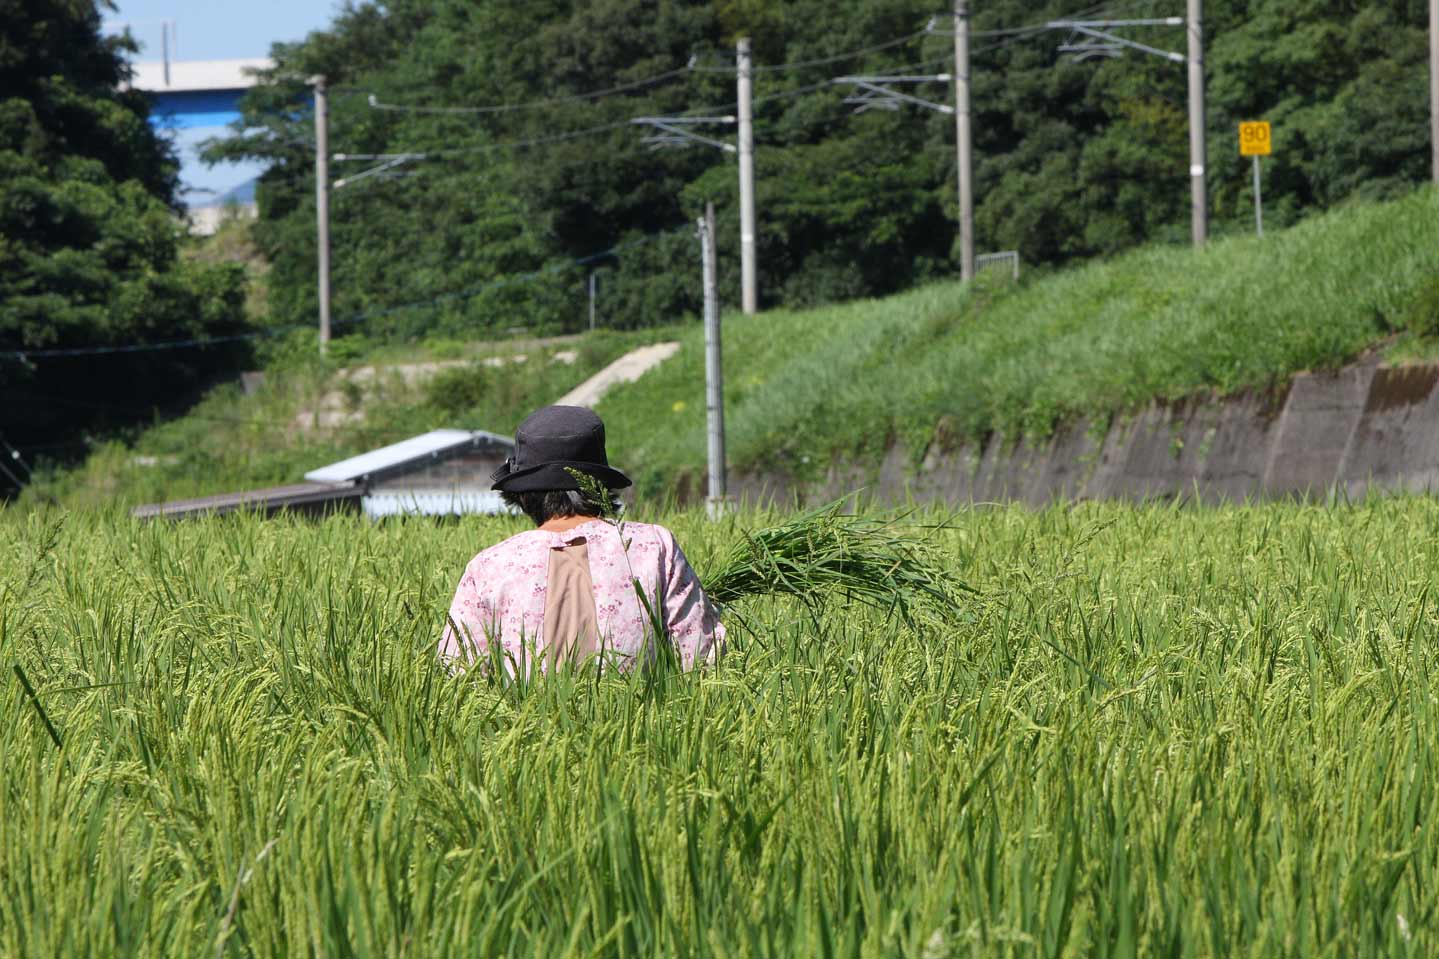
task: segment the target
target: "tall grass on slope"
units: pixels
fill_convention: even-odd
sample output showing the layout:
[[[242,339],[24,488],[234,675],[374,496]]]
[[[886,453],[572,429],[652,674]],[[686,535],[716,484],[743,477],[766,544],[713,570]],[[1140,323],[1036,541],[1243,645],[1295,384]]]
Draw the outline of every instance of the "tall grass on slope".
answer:
[[[878,457],[896,436],[917,456],[933,439],[950,444],[990,433],[1046,435],[1058,422],[1088,416],[1100,421],[1157,399],[1267,387],[1303,370],[1337,367],[1414,321],[1415,306],[1432,295],[1439,276],[1439,190],[1426,188],[1396,202],[1345,207],[1260,238],[1237,236],[1216,240],[1203,250],[1158,245],[1026,281],[1019,286],[942,283],[892,297],[805,311],[774,310],[757,317],[725,316],[726,417],[731,464],[741,470],[820,473],[837,452]],[[626,467],[643,491],[661,490],[683,468],[698,474],[704,462],[703,332],[695,328],[684,338],[680,354],[639,380],[611,391],[597,407],[609,427],[612,459]]]

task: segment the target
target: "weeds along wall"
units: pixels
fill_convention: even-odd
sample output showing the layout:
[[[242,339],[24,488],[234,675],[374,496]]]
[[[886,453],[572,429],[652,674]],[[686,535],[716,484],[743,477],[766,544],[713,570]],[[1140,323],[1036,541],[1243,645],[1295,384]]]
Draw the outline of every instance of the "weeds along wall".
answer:
[[[1399,497],[1342,507],[996,509],[924,517],[954,576],[979,590],[946,621],[909,624],[840,603],[813,615],[789,602],[762,600],[731,610],[732,650],[711,673],[562,678],[516,688],[443,673],[432,653],[459,570],[476,550],[519,528],[511,521],[467,519],[454,524],[221,520],[139,526],[117,515],[0,512],[0,754],[0,955],[752,955],[1423,955],[1439,949],[1433,903],[1439,868],[1434,580],[1439,576],[1439,503]],[[746,514],[712,525],[690,512],[663,517],[703,573],[749,528],[778,518]],[[12,667],[22,668],[64,748],[57,748]]]
[[[1014,500],[1040,506],[1054,500],[1180,498],[1234,502],[1273,497],[1360,498],[1373,491],[1429,493],[1439,488],[1439,436],[1433,428],[1439,409],[1439,365],[1430,363],[1381,366],[1375,353],[1339,371],[1301,374],[1282,388],[1246,391],[1236,396],[1150,404],[1135,414],[1082,419],[1064,424],[1048,437],[1015,441],[997,432],[984,441],[946,447],[942,440],[915,451],[896,444],[879,460],[830,463],[823,478],[805,481],[780,470],[739,475],[731,491],[748,503],[826,501],[861,488],[878,502],[964,503]]]

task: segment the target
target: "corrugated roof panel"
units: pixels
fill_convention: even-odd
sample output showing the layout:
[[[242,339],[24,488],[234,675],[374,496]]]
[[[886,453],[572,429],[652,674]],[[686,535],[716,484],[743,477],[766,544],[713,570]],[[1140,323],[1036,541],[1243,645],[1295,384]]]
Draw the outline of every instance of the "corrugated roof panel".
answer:
[[[287,507],[302,507],[361,496],[362,490],[349,483],[301,483],[282,486],[226,493],[202,497],[137,506],[131,512],[136,518],[149,519],[160,517],[176,518],[207,513],[221,514],[237,510],[256,510],[268,512]]]
[[[483,431],[439,429],[307,472],[304,479],[316,482],[346,482],[397,470],[411,464],[421,464],[442,454],[467,448],[476,443],[492,442],[510,446],[511,441],[507,438]]]
[[[495,514],[509,511],[498,491],[457,489],[445,491],[403,490],[370,492],[361,499],[361,507],[365,515],[373,518],[404,515],[442,516],[470,514]]]

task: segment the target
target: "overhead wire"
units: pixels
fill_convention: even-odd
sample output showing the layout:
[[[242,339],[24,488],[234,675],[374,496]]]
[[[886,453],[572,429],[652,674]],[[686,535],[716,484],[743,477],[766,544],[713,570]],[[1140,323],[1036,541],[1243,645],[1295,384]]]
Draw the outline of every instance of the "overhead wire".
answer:
[[[876,44],[823,57],[776,64],[766,64],[751,66],[751,73],[762,73],[804,69],[817,66],[831,65],[900,46],[930,33],[930,28],[927,26],[919,31]],[[705,66],[697,65],[692,68],[695,72],[706,73],[738,73],[738,66]]]
[[[371,108],[434,113],[497,113],[592,99],[656,84],[689,72],[736,72],[734,67],[706,67],[693,64],[629,83],[585,93],[512,104],[501,104],[478,107],[426,107],[379,103],[371,94],[369,101]],[[309,326],[293,325],[220,337],[194,338],[154,343],[60,349],[17,350],[0,352],[0,357],[18,359],[72,357],[142,352],[212,346],[262,338]],[[389,307],[337,321],[336,325],[360,322],[408,309],[475,295],[492,288],[514,282],[528,282],[540,276],[606,257],[623,249],[668,235],[663,233],[567,263],[498,280],[469,290],[443,294],[433,298]],[[630,119],[544,136],[458,148],[447,148],[413,153],[413,159],[459,156],[563,142],[633,126]],[[830,56],[751,68],[756,72],[772,72],[828,65],[893,48],[935,33],[932,23],[921,30],[887,41]],[[973,32],[971,36],[996,36],[1004,39],[971,51],[974,55],[1002,48],[1052,29],[1047,21],[1026,26]],[[831,86],[834,78],[754,98],[754,105],[802,96]],[[1144,0],[1131,0],[1120,4],[1100,3],[1068,15],[1070,19],[1107,9],[1123,9],[1139,5]],[[680,115],[714,113],[737,107],[736,101],[724,105],[689,108]],[[917,69],[954,60],[953,54],[892,69]]]
[[[367,102],[371,108],[386,111],[448,115],[495,114],[596,99],[622,92],[648,87],[690,73],[735,73],[738,67],[698,65],[692,61],[685,66],[627,83],[588,92],[516,103],[479,106],[431,106],[382,103],[371,92]],[[476,146],[415,151],[409,159],[416,160],[487,153],[507,149],[520,149],[569,141],[629,127],[633,121],[624,120],[519,140],[495,142]],[[802,69],[842,62],[903,45],[924,37],[937,35],[932,21],[925,28],[890,40],[829,56],[752,67],[752,72],[761,73]],[[1005,41],[974,49],[972,55],[988,52],[1051,29],[1045,21],[1017,27],[972,32],[971,36],[1006,37]],[[833,80],[827,80],[752,98],[752,105],[789,99],[829,87]],[[686,108],[679,116],[702,115],[738,109],[737,100],[725,104]],[[1144,0],[1132,0],[1122,4],[1101,3],[1067,14],[1066,18],[1085,16],[1101,9],[1134,7]],[[951,55],[893,69],[907,69],[954,61]]]
[[[159,407],[153,405],[145,407],[116,404],[109,402],[100,403],[51,394],[30,392],[28,395],[73,408],[123,413],[133,416],[150,415],[159,412]],[[250,426],[265,422],[267,417],[226,416],[202,412],[187,411],[185,417],[205,422],[222,423]],[[346,424],[346,431],[379,436],[411,436],[414,432],[407,430]],[[86,442],[82,440],[59,445],[69,445]],[[31,445],[31,449],[39,448]]]
[[[1003,37],[1007,39],[970,50],[972,56],[1007,47],[1020,40],[1049,31],[1050,20],[1017,27],[971,32],[971,37]],[[796,97],[831,86],[834,82],[832,78],[796,88],[753,98],[751,104],[758,104]],[[932,20],[923,30],[876,46],[849,52],[855,56],[890,48],[927,36],[944,36],[944,32],[936,31]],[[884,68],[889,71],[902,72],[954,62],[954,54],[950,53],[941,57]],[[1134,7],[1144,0],[1131,0],[1122,4],[1101,3],[1064,15],[1063,19],[1077,18],[1107,9]],[[815,60],[751,68],[755,72],[813,65],[823,61]],[[692,108],[688,112],[718,112],[738,108],[737,100],[723,104]],[[822,59],[829,62],[837,62],[854,57],[848,54]],[[725,72],[718,68],[705,68],[712,72]],[[723,68],[730,73],[736,68]]]
[[[469,155],[508,149],[519,149],[568,141],[633,126],[632,121],[627,119],[555,134],[514,141],[501,141],[469,147],[443,148],[410,153],[410,158],[415,160],[442,157]]]
[[[385,103],[378,100],[373,93],[369,95],[368,103],[371,108],[386,111],[435,114],[493,114],[535,109],[551,105],[586,101],[620,93],[649,87],[689,73],[693,68],[689,65],[638,80],[595,91],[515,103],[478,106],[431,106]]]
[[[427,298],[361,312],[335,320],[331,327],[352,325],[417,308],[473,298],[489,290],[524,282],[531,282],[542,277],[607,259],[627,250],[663,240],[691,229],[686,225],[635,239],[582,257],[521,274],[514,274],[463,290],[446,292]],[[275,326],[227,336],[179,339],[159,342],[68,348],[23,349],[0,352],[0,357],[26,362],[30,360],[140,353],[175,349],[200,348],[268,338],[299,330],[313,329],[310,323]]]

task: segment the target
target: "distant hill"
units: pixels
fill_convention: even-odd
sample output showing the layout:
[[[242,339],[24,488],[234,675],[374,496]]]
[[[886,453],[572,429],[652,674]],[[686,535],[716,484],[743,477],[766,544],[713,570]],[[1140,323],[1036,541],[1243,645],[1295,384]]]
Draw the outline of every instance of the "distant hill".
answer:
[[[247,206],[256,203],[256,188],[259,178],[254,178],[232,188],[224,193],[195,204],[190,208],[195,209],[221,208],[233,205]]]
[[[231,204],[255,204],[256,188],[258,181],[258,177],[249,180],[229,190],[218,199],[217,204],[221,206]]]

